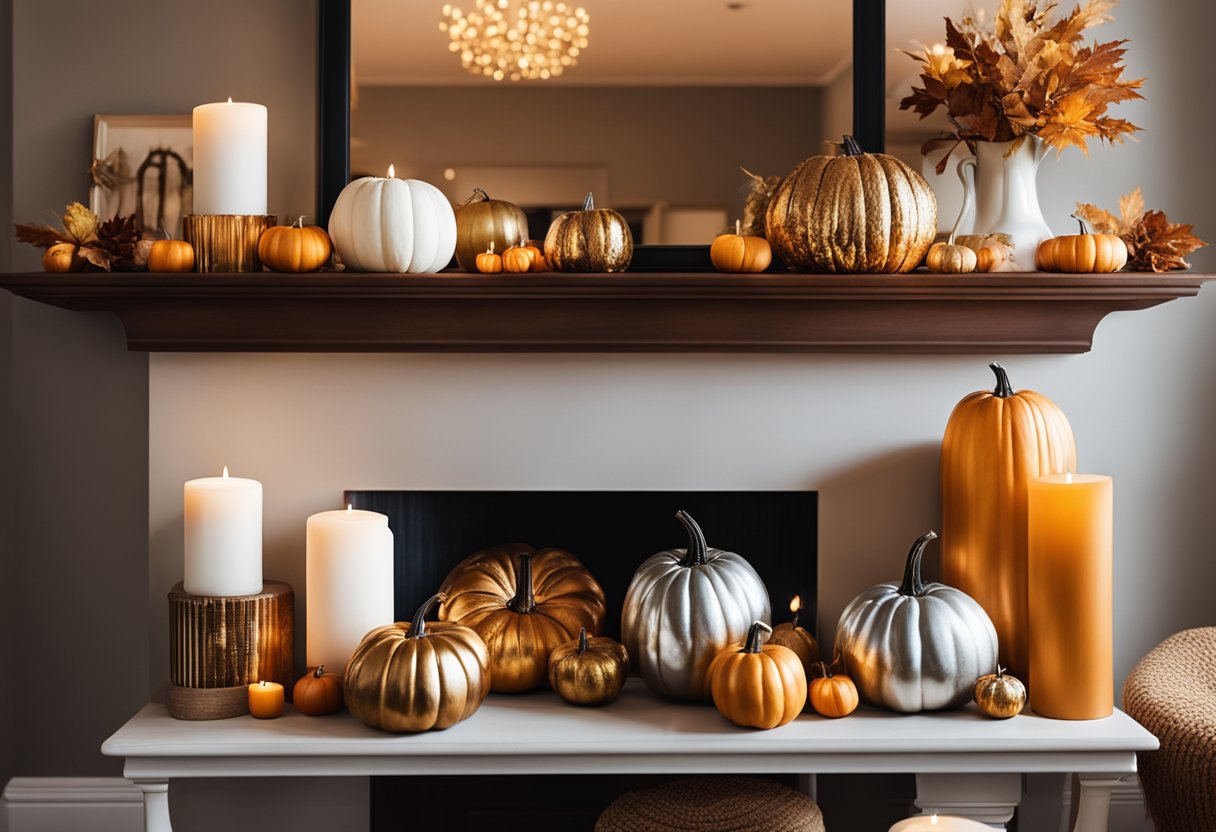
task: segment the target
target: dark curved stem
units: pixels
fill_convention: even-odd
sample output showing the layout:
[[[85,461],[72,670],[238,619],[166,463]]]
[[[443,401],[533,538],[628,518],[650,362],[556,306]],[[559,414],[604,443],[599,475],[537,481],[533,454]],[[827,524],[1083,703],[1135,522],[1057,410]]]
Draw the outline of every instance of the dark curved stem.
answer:
[[[594,205],[593,196],[592,192],[588,192],[584,200],[582,208],[583,211],[587,211],[594,210]]]
[[[479,187],[473,189],[473,194],[469,201],[477,200],[475,201],[489,201],[490,199],[486,191]]]
[[[428,635],[425,628],[425,619],[435,605],[446,600],[446,595],[443,593],[437,593],[431,597],[420,606],[413,616],[409,633],[407,634],[407,638],[421,638]]]
[[[863,155],[864,152],[854,137],[846,134],[843,138],[843,147],[845,155],[850,157]]]
[[[580,656],[588,650],[588,640],[586,628],[582,627],[579,635],[577,652]]]
[[[799,617],[800,611],[794,611],[791,622],[791,629],[797,629],[798,627]]]
[[[1078,221],[1081,235],[1086,235],[1090,233],[1089,229],[1084,220],[1080,215],[1074,213],[1070,216]]]
[[[823,661],[820,661],[814,664],[819,668],[823,678],[831,678],[833,676],[830,665]]]
[[[525,614],[530,613],[535,609],[535,605],[533,582],[531,566],[531,554],[522,552],[519,556],[519,563],[517,571],[517,589],[515,594],[508,604],[508,608],[517,613]]]
[[[993,362],[988,366],[995,374],[997,383],[993,395],[999,398],[1008,398],[1014,396],[1015,392],[1009,380],[1007,372],[1003,366],[997,362]]]
[[[314,673],[314,678],[321,678],[324,674],[324,665],[318,665]]]
[[[939,537],[935,531],[930,530],[915,541],[910,550],[907,558],[903,580],[898,591],[900,595],[918,597],[925,595],[925,588],[921,572],[921,563],[924,551],[929,542]]]
[[[771,634],[772,630],[770,626],[761,621],[754,621],[749,629],[748,634],[742,653],[757,653],[761,652],[761,638],[760,633],[763,629],[766,633]]]
[[[704,534],[697,523],[687,512],[680,510],[675,516],[684,526],[688,535],[687,555],[680,561],[680,565],[686,567],[698,566],[706,563],[708,558],[708,548]]]

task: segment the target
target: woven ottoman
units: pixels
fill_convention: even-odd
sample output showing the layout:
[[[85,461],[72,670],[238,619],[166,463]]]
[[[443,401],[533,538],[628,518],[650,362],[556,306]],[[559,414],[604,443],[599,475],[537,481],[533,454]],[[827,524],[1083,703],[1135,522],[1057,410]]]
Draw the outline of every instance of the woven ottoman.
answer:
[[[1160,740],[1160,750],[1138,753],[1138,770],[1150,815],[1158,832],[1211,832],[1216,829],[1216,627],[1186,630],[1173,635],[1149,652],[1129,674],[1123,692],[1124,710]]]
[[[609,805],[598,819],[594,832],[825,832],[822,815],[817,805],[809,797],[786,786],[763,779],[727,776],[683,779],[655,787],[628,792]]]

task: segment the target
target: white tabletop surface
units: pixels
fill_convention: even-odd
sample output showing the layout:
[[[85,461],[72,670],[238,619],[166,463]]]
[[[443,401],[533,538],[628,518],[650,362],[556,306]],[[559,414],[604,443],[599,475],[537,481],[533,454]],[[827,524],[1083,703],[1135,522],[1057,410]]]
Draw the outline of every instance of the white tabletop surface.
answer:
[[[738,728],[724,719],[712,705],[677,704],[655,697],[635,677],[617,701],[596,709],[569,706],[548,690],[520,695],[491,695],[475,715],[448,730],[409,735],[391,734],[364,726],[347,713],[310,718],[287,707],[283,716],[269,721],[248,717],[198,722],[173,720],[163,705],[148,705],[102,745],[104,755],[127,757],[127,777],[420,774],[687,772],[1010,772],[1053,771],[1134,772],[1136,751],[1156,749],[1156,739],[1122,712],[1094,721],[1060,721],[1025,714],[1006,721],[986,718],[973,706],[958,711],[903,715],[863,707],[847,718],[831,720],[807,712],[786,726],[769,731]]]

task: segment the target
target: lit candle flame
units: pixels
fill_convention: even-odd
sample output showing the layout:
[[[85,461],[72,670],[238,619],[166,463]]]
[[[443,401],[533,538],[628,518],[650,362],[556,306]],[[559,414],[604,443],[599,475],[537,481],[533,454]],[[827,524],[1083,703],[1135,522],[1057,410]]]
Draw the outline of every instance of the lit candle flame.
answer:
[[[390,164],[387,175],[388,178],[395,178],[395,168],[393,164]]]
[[[347,513],[350,514],[353,512],[353,508],[352,504],[348,503],[347,508]]]
[[[796,613],[800,611],[801,605],[800,595],[795,595],[790,603],[789,608],[792,613]]]
[[[222,476],[225,479],[229,478],[229,474],[228,467],[224,465]]]
[[[1072,482],[1072,478],[1073,476],[1071,472],[1066,472],[1066,481],[1065,479],[1066,484],[1071,484]]]
[[[938,818],[937,814],[935,814],[931,816],[930,823],[934,825],[938,824]]]
[[[227,102],[228,104],[232,104],[232,98],[230,97],[228,97]]]
[[[260,687],[262,688],[266,688],[267,686],[267,682],[263,680],[264,681],[260,681]],[[933,822],[936,822],[936,818],[935,818]]]

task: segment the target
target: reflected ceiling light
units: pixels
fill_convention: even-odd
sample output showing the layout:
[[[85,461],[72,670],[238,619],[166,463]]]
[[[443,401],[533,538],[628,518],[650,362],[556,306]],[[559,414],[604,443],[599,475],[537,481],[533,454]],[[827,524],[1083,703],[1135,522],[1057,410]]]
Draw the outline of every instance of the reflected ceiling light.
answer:
[[[579,55],[588,45],[589,15],[582,7],[572,7],[562,0],[473,0],[474,8],[467,12],[447,4],[443,8],[443,19],[438,26],[450,36],[449,50],[459,55],[464,68],[473,74],[500,80],[535,80],[556,77],[575,64]]]

